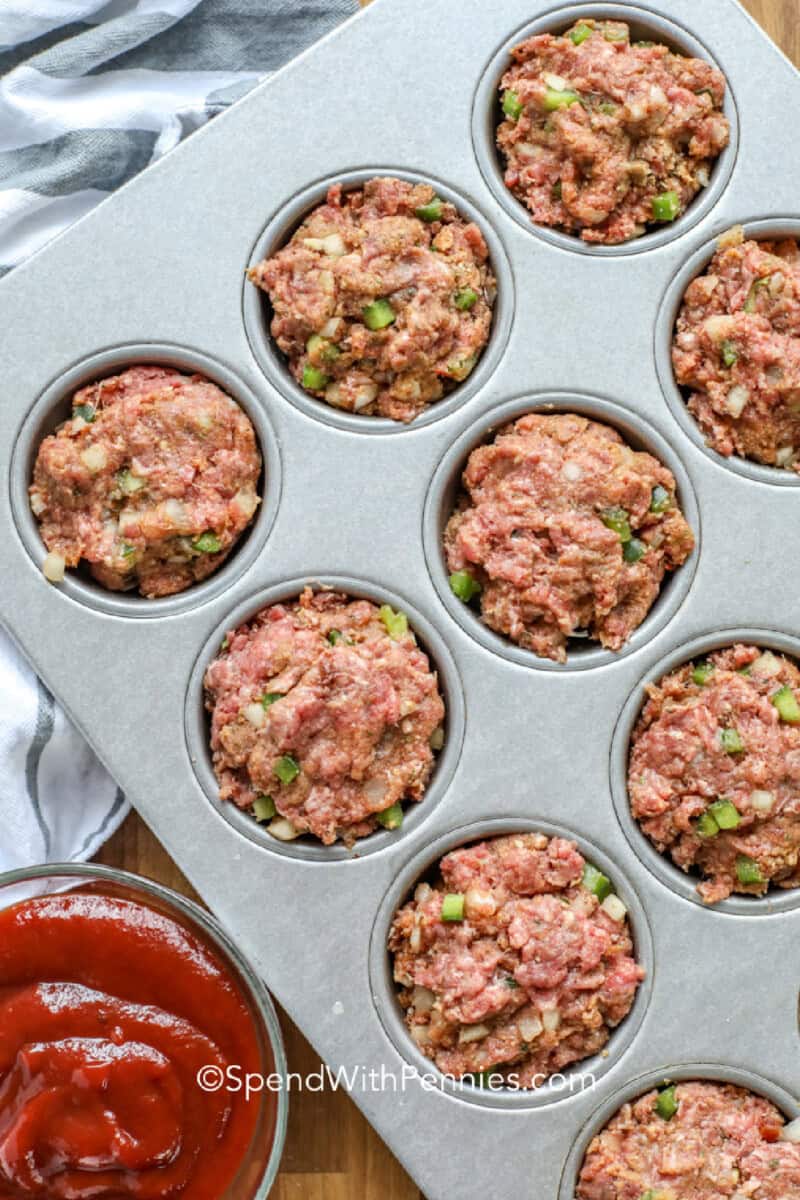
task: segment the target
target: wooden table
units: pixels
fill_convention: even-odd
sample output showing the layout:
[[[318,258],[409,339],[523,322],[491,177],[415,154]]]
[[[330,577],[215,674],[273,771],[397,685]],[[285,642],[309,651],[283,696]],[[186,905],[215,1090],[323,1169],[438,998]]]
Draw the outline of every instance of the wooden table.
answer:
[[[291,1099],[289,1133],[281,1171],[270,1200],[404,1200],[422,1200],[417,1189],[345,1093],[325,1093],[320,1095],[294,1094]],[[137,872],[190,895],[193,890],[137,814],[132,814],[98,857],[98,861]],[[797,0],[743,0],[745,6],[789,56],[800,66],[800,25]],[[318,1060],[302,1035],[282,1012],[281,1017],[290,1069],[304,1074],[318,1067]]]

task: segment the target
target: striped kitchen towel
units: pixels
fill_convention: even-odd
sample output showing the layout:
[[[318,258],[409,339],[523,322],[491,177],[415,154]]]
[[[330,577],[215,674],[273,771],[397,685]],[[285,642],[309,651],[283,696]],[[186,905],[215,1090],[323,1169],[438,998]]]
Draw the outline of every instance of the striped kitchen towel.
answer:
[[[358,0],[0,0],[0,276],[6,273],[271,72],[359,8]],[[0,870],[36,863],[90,858],[125,816],[125,798],[0,628]]]

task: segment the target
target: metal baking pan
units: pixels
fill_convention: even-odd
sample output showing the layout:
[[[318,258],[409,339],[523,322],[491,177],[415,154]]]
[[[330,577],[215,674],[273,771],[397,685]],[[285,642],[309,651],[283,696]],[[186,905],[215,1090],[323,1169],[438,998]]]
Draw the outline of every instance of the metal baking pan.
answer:
[[[431,1200],[513,1194],[569,1200],[585,1140],[624,1099],[667,1075],[742,1079],[796,1116],[798,1031],[797,892],[703,908],[684,879],[651,852],[627,817],[620,786],[628,730],[646,680],[676,660],[741,635],[796,653],[799,477],[722,460],[704,447],[683,413],[664,364],[678,285],[710,255],[714,237],[733,224],[796,232],[800,143],[786,136],[786,115],[800,104],[800,78],[734,0],[669,0],[662,10],[610,4],[561,9],[541,0],[377,1],[103,205],[0,284],[0,469],[9,490],[0,515],[1,618],[147,820],[329,1065],[393,1071],[399,1087],[360,1085],[353,1096]],[[422,1062],[400,1025],[383,952],[392,907],[440,849],[485,831],[532,827],[565,830],[607,867],[630,906],[638,953],[650,970],[633,1013],[614,1035],[591,1090],[550,1086],[521,1096],[427,1086],[402,1074]],[[427,798],[399,833],[369,838],[354,854],[275,844],[214,802],[200,711],[199,672],[230,622],[307,581],[343,581],[351,590],[406,605],[440,671],[449,706],[449,738]],[[548,404],[599,413],[670,463],[699,543],[623,654],[578,650],[559,668],[502,644],[449,599],[437,534],[466,451],[510,413]],[[284,234],[334,177],[347,183],[383,172],[424,176],[476,217],[489,236],[501,293],[491,344],[469,384],[409,427],[338,414],[297,391],[271,347],[243,270],[255,254]],[[197,367],[224,385],[254,417],[266,463],[266,503],[249,536],[216,577],[194,590],[158,603],[110,595],[76,578],[56,589],[41,577],[42,549],[24,493],[33,448],[76,383],[141,357]],[[707,192],[675,225],[622,248],[598,251],[532,225],[503,187],[491,149],[493,91],[508,48],[532,29],[565,28],[576,12],[618,15],[644,31],[715,59],[728,77],[733,137]]]

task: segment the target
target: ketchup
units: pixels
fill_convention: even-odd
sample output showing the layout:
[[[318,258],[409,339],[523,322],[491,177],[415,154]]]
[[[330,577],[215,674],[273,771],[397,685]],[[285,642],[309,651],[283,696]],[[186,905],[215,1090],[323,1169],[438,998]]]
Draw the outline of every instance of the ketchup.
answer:
[[[196,1078],[201,1067],[241,1066],[242,1072],[269,1073],[250,1011],[232,971],[212,947],[175,918],[139,902],[91,887],[27,900],[0,911],[0,1200],[124,1200],[129,1197],[145,1200],[219,1200],[249,1153],[264,1098],[226,1090],[204,1092]]]

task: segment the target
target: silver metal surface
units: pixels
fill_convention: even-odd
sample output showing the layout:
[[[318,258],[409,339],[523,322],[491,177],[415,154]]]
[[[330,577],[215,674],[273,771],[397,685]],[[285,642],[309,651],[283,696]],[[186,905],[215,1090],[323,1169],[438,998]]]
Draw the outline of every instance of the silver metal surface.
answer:
[[[716,235],[737,222],[782,220],[797,209],[800,142],[786,136],[786,117],[800,102],[799,76],[733,0],[665,0],[661,7],[688,46],[701,42],[726,73],[738,113],[739,141],[726,184],[663,237],[653,234],[624,254],[584,254],[575,242],[534,232],[487,183],[473,144],[473,111],[494,52],[553,8],[543,0],[379,1],[308,52],[0,283],[0,470],[15,501],[0,510],[2,618],[147,820],[328,1063],[396,1071],[417,1060],[392,1015],[385,984],[370,975],[370,946],[386,893],[440,838],[487,819],[574,830],[640,903],[652,936],[652,968],[637,1027],[623,1028],[595,1089],[539,1104],[476,1102],[416,1081],[399,1090],[357,1090],[358,1103],[431,1200],[482,1200],[499,1192],[554,1200],[585,1124],[636,1082],[699,1063],[756,1072],[793,1117],[797,1092],[797,912],[757,903],[736,912],[706,910],[675,889],[617,819],[610,780],[613,735],[626,704],[657,665],[728,629],[763,630],[777,644],[797,631],[798,492],[711,455],[689,433],[655,365],[659,312],[673,280]],[[433,655],[447,647],[465,703],[465,734],[448,785],[396,833],[360,856],[279,854],[228,821],[204,792],[196,666],[232,618],[263,596],[336,575],[410,603]],[[696,559],[676,574],[643,634],[625,654],[563,671],[534,669],[485,641],[446,597],[424,510],[436,473],[452,446],[493,424],[501,404],[555,394],[613,399],[623,424],[677,466],[684,504],[696,497],[702,534]],[[13,452],[29,462],[31,411],[49,387],[47,405],[65,395],[64,375],[107,349],[134,345],[204,356],[214,379],[233,371],[232,392],[266,418],[259,427],[269,475],[282,461],[282,485],[267,494],[262,523],[218,577],[161,611],[132,598],[117,612],[76,584],[53,588],[40,575],[42,549],[28,520]],[[324,179],[404,171],[443,182],[492,236],[500,276],[502,332],[476,379],[427,420],[375,438],[296,393],[262,337],[247,339],[242,275],[266,227],[296,222]]]

